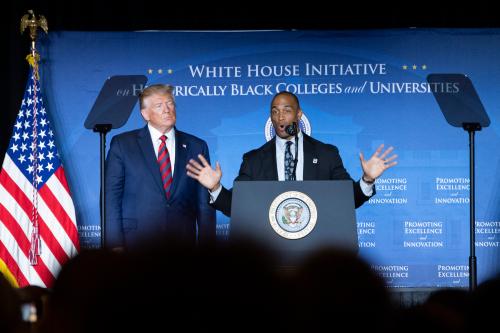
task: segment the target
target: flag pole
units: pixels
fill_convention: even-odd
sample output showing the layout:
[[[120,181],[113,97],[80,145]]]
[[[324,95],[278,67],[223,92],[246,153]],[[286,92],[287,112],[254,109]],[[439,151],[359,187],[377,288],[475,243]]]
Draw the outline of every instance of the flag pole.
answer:
[[[38,109],[37,100],[37,89],[39,92],[39,83],[38,85],[39,75],[38,66],[39,56],[36,50],[36,45],[37,31],[40,26],[48,34],[48,28],[47,21],[43,15],[39,15],[38,20],[33,10],[28,10],[28,14],[26,14],[21,18],[20,27],[21,35],[28,27],[31,40],[31,52],[26,59],[32,68],[33,82],[33,121],[32,125],[33,131],[33,147],[32,145],[34,159],[32,165],[33,169],[31,182],[32,184],[32,200],[33,206],[31,214],[31,231],[30,240],[29,261],[32,266],[38,265],[38,258],[42,253],[42,242],[40,237],[40,233],[38,203],[38,190],[39,170],[37,154],[38,140],[38,130],[37,115]]]

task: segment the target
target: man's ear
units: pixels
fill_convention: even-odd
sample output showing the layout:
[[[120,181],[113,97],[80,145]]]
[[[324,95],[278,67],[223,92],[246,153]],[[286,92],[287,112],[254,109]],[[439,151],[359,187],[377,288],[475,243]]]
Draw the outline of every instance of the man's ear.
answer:
[[[148,122],[149,120],[149,116],[147,111],[145,110],[147,109],[142,109],[141,112],[141,114],[145,121]]]
[[[299,107],[297,114],[297,120],[300,120],[302,116],[303,113],[301,109]]]

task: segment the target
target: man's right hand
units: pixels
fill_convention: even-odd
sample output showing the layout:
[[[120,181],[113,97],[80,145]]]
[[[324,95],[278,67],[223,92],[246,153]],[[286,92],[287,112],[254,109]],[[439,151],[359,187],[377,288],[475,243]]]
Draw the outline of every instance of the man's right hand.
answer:
[[[198,181],[199,183],[212,192],[216,190],[221,186],[220,181],[222,177],[222,171],[218,162],[216,162],[216,166],[215,171],[211,166],[204,157],[203,155],[199,154],[198,157],[201,163],[193,159],[190,159],[186,167],[188,176]]]

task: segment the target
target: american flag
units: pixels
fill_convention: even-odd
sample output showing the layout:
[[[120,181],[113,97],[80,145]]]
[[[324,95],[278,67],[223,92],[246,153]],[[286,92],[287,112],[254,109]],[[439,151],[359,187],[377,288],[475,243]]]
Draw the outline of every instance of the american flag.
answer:
[[[0,174],[0,270],[15,284],[20,287],[31,285],[51,287],[63,264],[79,252],[79,243],[74,206],[62,164],[56,146],[56,141],[42,100],[38,75],[38,68],[36,62],[30,69],[27,85]]]

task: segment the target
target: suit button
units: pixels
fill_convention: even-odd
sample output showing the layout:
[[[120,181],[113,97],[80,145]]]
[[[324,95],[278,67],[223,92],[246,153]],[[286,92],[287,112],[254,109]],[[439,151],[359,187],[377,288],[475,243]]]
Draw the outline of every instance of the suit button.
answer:
[[[171,207],[171,204],[169,203],[165,205],[168,207]]]

